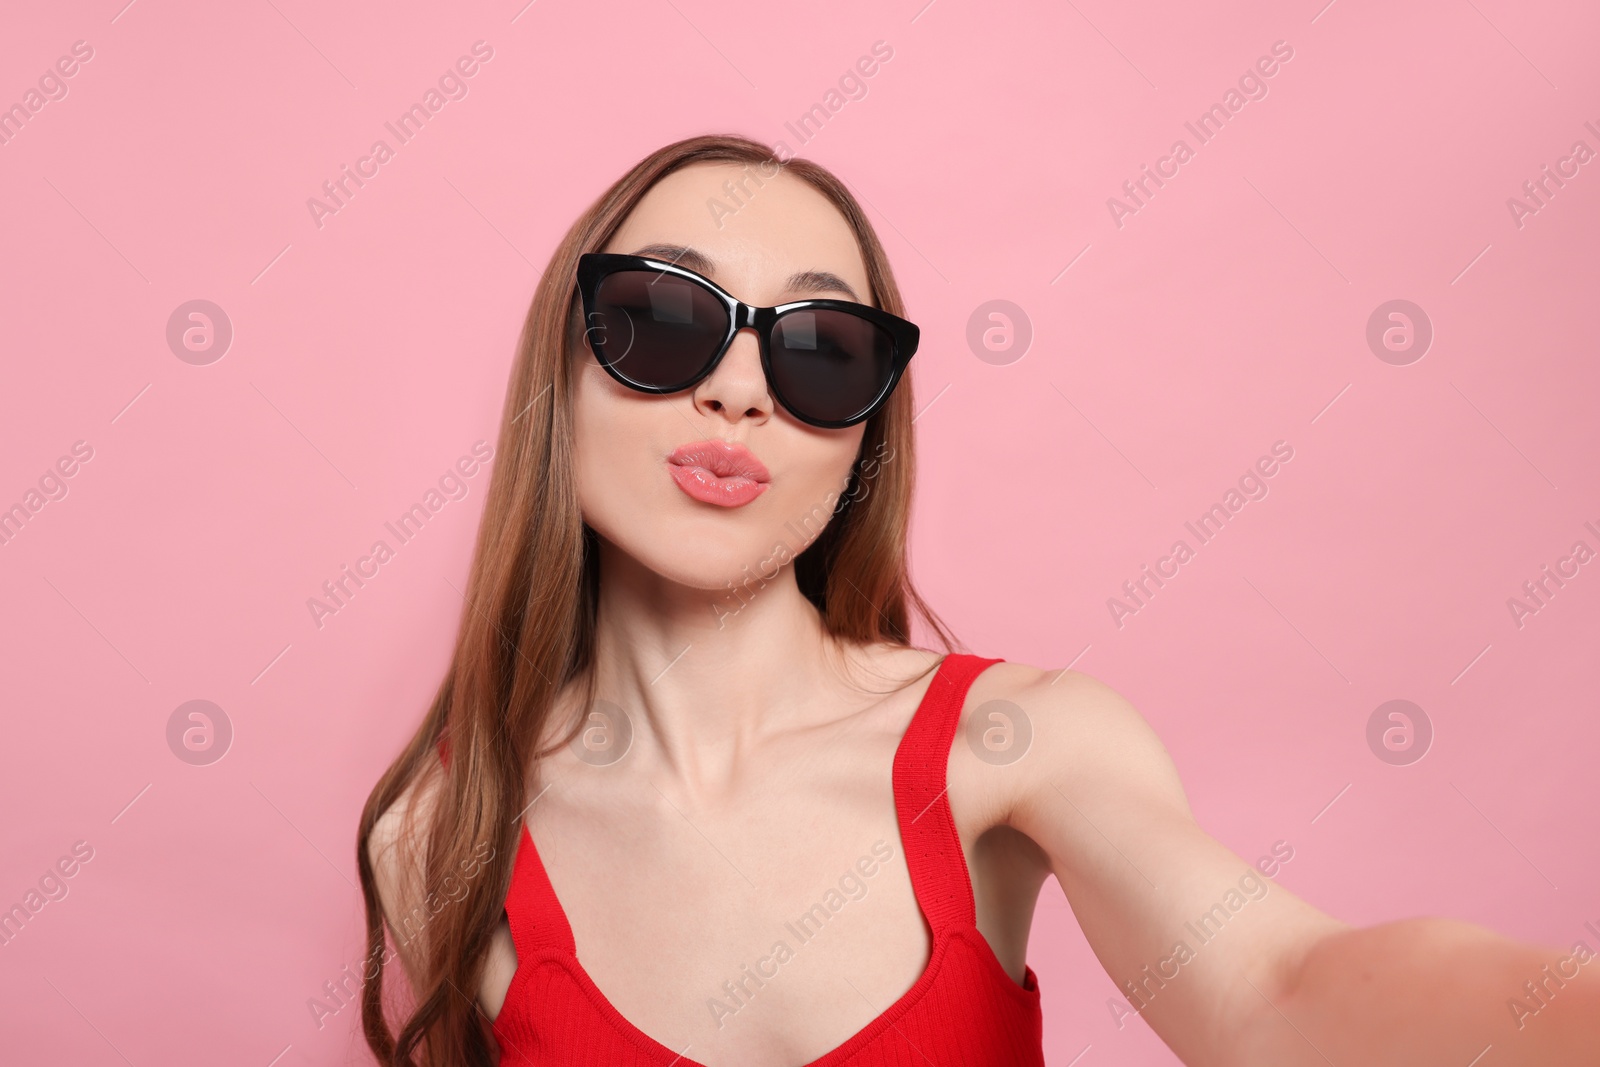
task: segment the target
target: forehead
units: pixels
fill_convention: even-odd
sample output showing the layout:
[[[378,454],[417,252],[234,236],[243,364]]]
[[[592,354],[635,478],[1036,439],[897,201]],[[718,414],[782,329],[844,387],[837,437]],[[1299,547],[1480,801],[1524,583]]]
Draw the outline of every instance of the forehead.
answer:
[[[748,301],[775,303],[790,278],[810,272],[832,272],[848,282],[864,300],[871,300],[865,265],[854,233],[834,204],[808,183],[785,172],[768,177],[757,166],[718,163],[691,165],[666,176],[646,193],[603,250],[625,254],[655,243],[693,248],[712,262],[711,278]]]

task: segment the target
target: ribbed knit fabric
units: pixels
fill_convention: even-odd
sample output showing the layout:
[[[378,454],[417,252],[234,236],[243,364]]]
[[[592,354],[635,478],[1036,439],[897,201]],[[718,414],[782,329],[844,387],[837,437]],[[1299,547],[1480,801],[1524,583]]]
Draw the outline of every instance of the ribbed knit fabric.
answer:
[[[946,793],[946,767],[964,699],[976,675],[998,660],[953,653],[942,661],[895,754],[893,788],[900,834],[915,896],[933,934],[931,958],[915,984],[882,1014],[839,1046],[803,1067],[1042,1067],[1042,1016],[1036,975],[1027,967],[1021,987],[1006,973],[975,924],[975,908],[970,878]],[[519,963],[493,1028],[502,1052],[501,1067],[703,1067],[699,1062],[657,1042],[628,1022],[608,1001],[576,959],[573,934],[525,825],[505,906]]]

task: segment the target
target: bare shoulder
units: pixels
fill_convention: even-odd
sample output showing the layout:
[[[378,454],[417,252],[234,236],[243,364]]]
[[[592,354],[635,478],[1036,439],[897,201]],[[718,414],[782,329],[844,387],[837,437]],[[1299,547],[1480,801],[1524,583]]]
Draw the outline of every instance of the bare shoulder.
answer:
[[[422,868],[428,845],[427,834],[443,775],[436,773],[425,773],[416,777],[393,803],[376,820],[366,845],[366,853],[381,906],[396,943],[402,964],[415,990],[421,970],[420,946],[404,934],[411,925],[407,920],[425,905]]]
[[[955,751],[968,779],[983,786],[1004,822],[1012,823],[1030,807],[1042,802],[1052,807],[1067,799],[1078,803],[1080,797],[1109,795],[1191,816],[1176,769],[1154,729],[1128,699],[1104,682],[1085,672],[1006,661],[989,666],[975,681],[964,705]]]

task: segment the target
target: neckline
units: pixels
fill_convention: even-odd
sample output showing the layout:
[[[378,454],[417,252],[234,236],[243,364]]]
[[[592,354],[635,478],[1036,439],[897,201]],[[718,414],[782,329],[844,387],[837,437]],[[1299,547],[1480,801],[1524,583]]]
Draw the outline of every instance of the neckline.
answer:
[[[564,906],[559,902],[524,819],[519,848],[527,850],[531,871],[571,951],[544,951],[535,957],[558,959],[590,1001],[609,1020],[621,1036],[672,1067],[707,1067],[700,1062],[659,1042],[626,1018],[600,989],[577,957],[576,944]],[[835,1067],[860,1050],[921,1000],[938,975],[953,934],[950,923],[936,926],[914,876],[911,882],[916,903],[930,937],[929,958],[919,976],[905,992],[847,1039],[800,1067]],[[906,827],[901,820],[897,772],[903,748],[952,661],[977,658],[962,653],[947,653],[940,661],[897,746],[891,774],[896,803],[896,826],[902,853],[909,867]],[[516,970],[491,1028],[499,1040],[506,1013],[535,960],[518,957]],[[1037,997],[1037,981],[1028,967],[1025,984],[1019,987],[999,962],[981,932],[976,938],[986,963],[1010,985]],[[958,838],[954,864],[959,869],[967,900],[974,900],[968,866]],[[951,827],[955,828],[946,788],[931,802],[945,812]]]

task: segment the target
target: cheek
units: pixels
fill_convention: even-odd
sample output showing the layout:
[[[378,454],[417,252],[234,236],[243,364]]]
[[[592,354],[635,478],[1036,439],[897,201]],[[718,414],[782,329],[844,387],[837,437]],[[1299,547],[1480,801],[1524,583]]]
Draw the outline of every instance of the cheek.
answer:
[[[834,521],[834,512],[847,493],[849,474],[858,451],[863,430],[853,428],[849,433],[827,438],[811,437],[792,453],[800,460],[787,466],[784,478],[763,496],[775,540],[783,540],[796,553],[818,536],[824,527]]]
[[[614,527],[631,513],[634,525],[649,522],[655,480],[651,430],[665,405],[650,402],[659,399],[633,393],[616,384],[597,367],[578,367],[579,377],[574,390],[573,417],[574,460],[579,501],[585,520],[600,533],[610,535]]]

